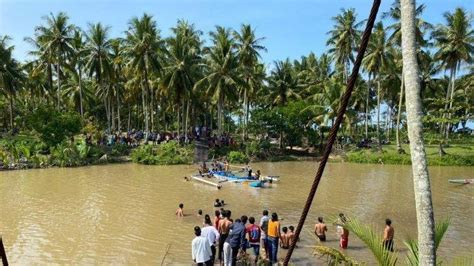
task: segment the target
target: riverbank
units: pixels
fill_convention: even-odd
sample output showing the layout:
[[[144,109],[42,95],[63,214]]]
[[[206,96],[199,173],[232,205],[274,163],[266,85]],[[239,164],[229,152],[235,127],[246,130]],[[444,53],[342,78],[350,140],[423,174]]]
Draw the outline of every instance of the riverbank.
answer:
[[[409,165],[411,164],[409,145],[402,145],[405,153],[401,154],[398,153],[396,145],[391,145],[383,145],[381,151],[374,149],[350,149],[342,156],[332,161],[343,161],[357,163],[382,164]],[[444,147],[445,155],[441,156],[439,154],[439,145],[431,145],[427,144],[425,148],[429,166],[474,166],[474,144],[454,144]]]
[[[63,142],[53,147],[49,147],[33,136],[22,135],[0,140],[0,170],[13,170],[37,168],[62,167],[74,167],[103,164],[128,162],[132,161],[139,164],[158,165],[192,164],[194,159],[194,144],[179,145],[175,140],[160,144],[142,144],[136,147],[123,144],[106,145],[88,144],[83,137],[79,136]],[[239,164],[262,162],[297,161],[318,161],[322,155],[313,149],[291,148],[280,149],[276,146],[265,141],[251,141],[246,144],[209,148],[209,159],[221,159],[226,158],[230,163]],[[405,153],[399,154],[395,145],[383,145],[381,150],[373,148],[357,148],[353,145],[345,146],[343,150],[334,150],[330,157],[330,162],[348,162],[366,164],[379,164],[410,165],[411,161],[408,144],[403,145]],[[426,150],[429,166],[474,166],[474,144],[468,142],[463,144],[458,142],[445,147],[446,155],[440,156],[438,150],[438,145],[432,144],[426,144]]]

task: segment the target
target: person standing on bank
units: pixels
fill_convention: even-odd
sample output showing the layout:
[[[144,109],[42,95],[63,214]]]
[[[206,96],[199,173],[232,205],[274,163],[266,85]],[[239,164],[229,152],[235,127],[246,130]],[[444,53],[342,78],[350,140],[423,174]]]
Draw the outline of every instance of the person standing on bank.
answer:
[[[218,242],[220,236],[217,230],[212,224],[212,222],[209,215],[206,214],[204,220],[204,226],[201,231],[202,231],[201,234],[202,236],[207,238],[211,247],[212,254],[211,259],[211,263],[214,264],[216,252],[216,245]]]
[[[272,213],[271,219],[268,223],[268,234],[267,232],[269,250],[270,260],[271,264],[279,262],[278,261],[278,255],[277,257],[278,252],[279,238],[281,237],[280,228],[280,223],[278,220],[278,216],[276,213]]]
[[[195,263],[199,266],[211,266],[212,264],[211,260],[212,252],[211,247],[207,238],[202,236],[201,235],[201,230],[199,226],[195,226],[197,227],[194,227],[194,232],[196,237],[192,240],[192,258]]]

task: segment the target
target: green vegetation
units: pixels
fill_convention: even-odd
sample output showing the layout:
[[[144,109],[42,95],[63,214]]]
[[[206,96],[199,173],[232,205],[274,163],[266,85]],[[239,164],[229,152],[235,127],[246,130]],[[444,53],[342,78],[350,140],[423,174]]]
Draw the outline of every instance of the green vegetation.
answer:
[[[474,146],[467,144],[460,144],[454,145],[455,144],[449,146],[449,148],[445,148],[446,154],[440,157],[439,154],[438,145],[425,145],[429,165],[438,166],[474,166]],[[409,151],[405,154],[399,154],[395,145],[384,145],[383,150],[363,149],[354,149],[347,152],[344,159],[349,162],[379,164],[402,164],[406,165],[411,163]]]
[[[105,154],[115,157],[130,154],[130,148],[125,146],[99,147],[89,144],[82,147],[70,139],[86,133],[98,140],[109,134],[141,129],[146,136],[153,133],[176,133],[186,139],[196,126],[205,126],[218,136],[228,134],[238,143],[233,147],[223,147],[210,151],[210,157],[227,156],[236,161],[253,160],[292,160],[302,155],[316,157],[317,153],[295,153],[293,149],[321,151],[335,117],[352,66],[364,23],[353,8],[348,8],[333,17],[334,25],[328,33],[327,51],[312,52],[297,59],[276,60],[269,68],[260,55],[266,51],[263,37],[259,36],[253,26],[245,24],[236,30],[220,26],[206,35],[186,20],[179,20],[167,36],[161,36],[155,18],[147,14],[131,18],[122,36],[111,36],[111,28],[100,23],[90,24],[84,30],[72,24],[67,14],[61,12],[47,16],[34,30],[34,35],[24,40],[31,44],[30,59],[21,63],[13,57],[14,48],[8,36],[0,36],[0,133],[2,144],[0,155],[5,165],[26,160],[31,167],[50,165],[71,166],[88,164]],[[472,118],[474,70],[472,66],[474,35],[471,16],[464,8],[458,8],[445,14],[445,24],[433,25],[423,19],[424,4],[417,8],[416,35],[422,87],[424,126],[430,148],[428,152],[431,165],[473,165],[471,151],[456,153],[452,147],[472,147],[473,137],[468,126]],[[408,164],[410,160],[402,148],[407,132],[402,71],[400,1],[395,1],[376,24],[363,63],[363,70],[357,82],[338,136],[352,140],[346,159],[354,162]],[[158,158],[168,147],[140,147],[134,154],[134,161],[142,163],[188,162],[188,158],[178,159],[163,153],[164,158]],[[350,150],[359,142],[365,142],[376,148],[376,152]],[[395,140],[398,149],[380,144]],[[18,134],[31,140],[25,142],[19,141]],[[175,149],[190,149],[185,146],[176,145]],[[25,145],[30,151],[22,150]]]
[[[194,148],[192,145],[186,146],[181,146],[175,141],[170,141],[170,142],[157,145],[145,145],[141,146],[133,151],[131,155],[133,161],[137,163],[156,165],[190,164],[193,160]]]

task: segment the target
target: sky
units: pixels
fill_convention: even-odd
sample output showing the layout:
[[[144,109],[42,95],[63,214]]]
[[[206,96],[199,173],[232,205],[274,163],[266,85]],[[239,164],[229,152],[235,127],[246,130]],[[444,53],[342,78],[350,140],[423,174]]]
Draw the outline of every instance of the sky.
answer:
[[[341,8],[355,8],[358,15],[358,20],[366,19],[370,10],[372,1],[366,0],[307,0],[303,1],[279,0],[268,1],[256,0],[167,0],[120,0],[116,1],[108,0],[0,0],[0,35],[8,35],[13,38],[11,44],[15,45],[14,56],[20,60],[28,60],[28,51],[32,49],[31,45],[25,42],[23,38],[34,36],[34,27],[43,23],[42,17],[51,13],[55,14],[60,11],[64,11],[69,15],[71,23],[80,26],[84,31],[89,23],[100,22],[111,27],[111,37],[123,36],[123,32],[127,29],[127,24],[132,17],[141,15],[145,12],[154,16],[161,31],[162,36],[166,37],[170,35],[170,28],[176,25],[177,19],[184,19],[195,24],[197,29],[201,30],[207,40],[209,32],[217,25],[238,29],[242,23],[249,23],[256,28],[257,37],[264,37],[263,45],[267,48],[267,52],[262,53],[262,59],[266,64],[270,64],[275,60],[296,59],[313,52],[318,55],[326,51],[327,33],[333,25],[331,18],[339,13]],[[424,0],[416,3],[425,3],[426,7],[423,18],[433,24],[444,23],[443,12],[452,11],[457,7],[463,7],[472,13],[474,9],[474,0]],[[381,13],[388,10],[393,1],[383,0],[378,16],[380,20]]]

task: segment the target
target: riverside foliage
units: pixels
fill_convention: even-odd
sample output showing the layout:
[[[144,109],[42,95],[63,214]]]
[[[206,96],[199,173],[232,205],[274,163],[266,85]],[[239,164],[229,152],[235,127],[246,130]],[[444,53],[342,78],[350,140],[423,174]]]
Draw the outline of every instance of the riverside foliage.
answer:
[[[145,14],[129,19],[124,35],[111,37],[111,28],[101,23],[91,24],[84,30],[73,24],[66,13],[49,14],[35,29],[34,35],[24,39],[31,45],[30,59],[21,62],[12,56],[14,48],[8,36],[0,36],[0,135],[4,138],[15,133],[42,141],[41,155],[57,157],[76,156],[63,142],[80,132],[92,134],[96,140],[106,133],[136,130],[165,133],[176,132],[178,136],[189,135],[195,126],[207,126],[217,135],[228,133],[245,144],[239,151],[248,159],[274,158],[274,146],[253,152],[255,144],[275,139],[280,150],[296,147],[320,149],[334,120],[354,58],[364,23],[352,7],[334,15],[328,37],[326,51],[315,51],[296,59],[275,60],[271,65],[262,61],[261,54],[266,51],[264,37],[258,35],[253,25],[243,24],[238,30],[220,26],[208,33],[203,33],[188,21],[179,20],[168,36],[162,36],[155,17]],[[474,35],[471,15],[462,7],[446,12],[444,24],[432,25],[423,16],[424,4],[417,8],[417,42],[421,74],[424,122],[425,130],[433,136],[430,141],[439,147],[442,156],[453,138],[471,143],[472,133],[468,126],[472,118],[474,70],[472,66]],[[360,76],[340,130],[341,146],[363,143],[383,151],[382,143],[396,142],[400,156],[390,161],[406,164],[403,145],[406,141],[406,123],[400,40],[400,3],[396,0],[376,24],[363,64],[363,72]],[[164,150],[176,148],[141,147],[134,152],[133,160],[145,163],[176,163],[180,160],[155,158]],[[2,158],[26,157],[27,152],[11,152],[11,148],[1,148]],[[372,163],[372,159],[351,154],[349,160]],[[227,155],[232,149],[210,151],[218,155]],[[243,157],[234,153],[235,161],[244,161]],[[76,165],[71,161],[56,165]],[[464,162],[472,165],[471,159]]]

